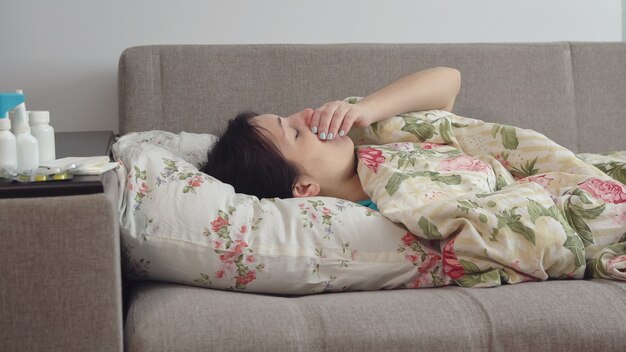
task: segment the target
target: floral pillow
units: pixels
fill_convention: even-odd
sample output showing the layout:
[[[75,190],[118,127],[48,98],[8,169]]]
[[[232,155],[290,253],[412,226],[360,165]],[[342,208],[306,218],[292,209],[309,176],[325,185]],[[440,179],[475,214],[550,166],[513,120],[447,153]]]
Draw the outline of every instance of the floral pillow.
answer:
[[[165,281],[219,289],[280,294],[309,294],[327,291],[388,289],[439,286],[449,284],[450,280],[442,271],[442,258],[436,242],[418,239],[403,228],[382,217],[378,212],[349,201],[326,197],[287,199],[262,199],[234,192],[232,187],[198,171],[197,167],[216,138],[210,135],[186,134],[175,135],[161,130],[125,135],[113,146],[114,156],[123,166],[117,170],[123,192],[120,207],[120,220],[124,273],[131,279]]]

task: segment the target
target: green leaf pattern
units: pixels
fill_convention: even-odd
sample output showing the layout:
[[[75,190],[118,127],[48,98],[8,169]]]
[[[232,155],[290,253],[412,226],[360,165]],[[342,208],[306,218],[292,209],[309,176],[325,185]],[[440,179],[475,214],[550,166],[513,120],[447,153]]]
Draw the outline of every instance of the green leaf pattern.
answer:
[[[182,193],[185,194],[190,193],[197,194],[196,189],[206,182],[210,183],[214,181],[212,178],[192,168],[186,167],[185,170],[179,169],[176,160],[162,158],[164,167],[156,179],[157,186],[165,186],[168,182],[183,181],[186,183],[182,188]]]
[[[497,138],[498,131],[499,132],[502,144],[505,149],[513,150],[517,148],[519,144],[519,140],[518,140],[515,127],[497,124],[493,124],[492,130],[492,134],[493,138]]]
[[[134,202],[133,209],[137,212],[141,209],[144,199],[146,199],[151,191],[151,187],[147,181],[147,175],[146,170],[142,170],[136,166],[133,166],[133,171],[129,174],[129,178],[127,184],[128,191],[133,192],[134,194]]]
[[[332,210],[321,200],[307,200],[306,202],[302,202],[298,204],[302,218],[302,227],[311,229],[316,228],[315,224],[321,224],[323,227],[323,238],[329,240],[333,233],[333,224],[342,222],[337,218],[337,213]]]
[[[578,186],[591,177],[611,181],[611,176],[622,181],[626,179],[626,153],[621,164],[614,162],[594,163],[603,173],[545,137],[530,130],[464,118],[443,111],[430,111],[404,114],[396,118],[378,123],[374,134],[381,140],[400,140],[404,142],[379,145],[371,144],[365,147],[381,150],[386,160],[378,166],[376,176],[359,162],[358,172],[365,190],[386,217],[405,226],[409,231],[426,240],[443,241],[455,235],[454,254],[465,272],[456,283],[470,287],[489,287],[507,283],[543,280],[550,278],[582,278],[590,263],[596,266],[591,275],[598,277],[616,277],[614,263],[624,255],[624,246],[598,247],[598,238],[615,243],[626,230],[626,203],[614,204],[601,199]],[[490,156],[480,160],[491,160],[511,173],[494,175],[493,170],[475,167],[479,162],[444,171],[438,167],[439,163],[464,155],[479,158],[481,150]],[[554,149],[547,156],[538,145]],[[401,134],[390,127],[398,125]],[[595,258],[587,263],[586,258]]]
[[[453,283],[470,287],[490,287],[508,283],[563,278],[595,277],[624,280],[623,264],[626,260],[626,203],[600,197],[592,190],[579,186],[592,177],[605,182],[621,178],[626,160],[600,159],[591,167],[580,154],[576,157],[530,131],[465,118],[443,111],[414,112],[374,124],[367,134],[368,138],[387,139],[387,143],[371,142],[387,157],[376,176],[359,162],[358,173],[365,191],[379,207],[380,213],[347,202],[318,197],[293,200],[294,213],[278,227],[271,219],[275,214],[263,207],[275,209],[286,204],[283,200],[265,200],[248,214],[236,201],[204,215],[205,220],[195,233],[208,257],[213,264],[195,268],[182,282],[198,286],[247,291],[267,290],[269,276],[286,282],[287,270],[263,261],[275,252],[284,257],[290,252],[302,267],[303,293],[360,289],[358,278],[373,274],[386,288],[443,286]],[[158,159],[152,167],[145,163],[129,164],[125,193],[126,213],[133,213],[133,242],[121,243],[124,273],[139,279],[159,279],[158,271],[164,262],[144,249],[162,240],[156,235],[179,230],[160,217],[146,216],[151,208],[159,208],[158,192],[171,191],[180,200],[205,199],[212,179],[171,154]],[[383,215],[399,225],[380,231],[346,232],[341,219],[350,210],[358,210],[364,222]],[[466,156],[471,163],[454,170],[440,170],[441,163]],[[269,231],[286,231],[283,243],[270,243],[262,235]],[[394,278],[375,264],[382,260],[393,264]],[[177,217],[190,210],[188,206],[181,206],[174,213],[158,215]],[[477,161],[506,170],[504,174],[495,173]],[[454,280],[447,270],[452,266],[456,271]],[[374,265],[363,272],[363,263]],[[384,253],[383,260],[374,256]],[[263,274],[275,269],[271,276]],[[289,293],[288,285],[281,287]]]

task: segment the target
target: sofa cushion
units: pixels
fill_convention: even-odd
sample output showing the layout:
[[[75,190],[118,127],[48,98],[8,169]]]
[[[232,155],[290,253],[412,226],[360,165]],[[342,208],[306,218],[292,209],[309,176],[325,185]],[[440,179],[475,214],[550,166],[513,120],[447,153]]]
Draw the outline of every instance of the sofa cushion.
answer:
[[[172,45],[135,47],[125,50],[121,57],[119,71],[120,133],[158,129],[177,133],[181,131],[215,133],[226,126],[227,120],[243,110],[289,115],[306,107],[316,107],[330,100],[352,95],[364,96],[404,75],[436,66],[448,66],[458,68],[464,78],[453,112],[463,116],[534,129],[548,136],[563,146],[576,151],[576,125],[569,43],[523,43],[519,44],[388,44],[240,45]]]
[[[578,150],[586,152],[606,152],[622,150],[626,150],[626,72],[624,68],[626,60],[626,45],[622,43],[571,43],[577,120],[578,139]]]
[[[141,283],[136,286],[132,295],[125,327],[126,351],[151,351],[155,350],[178,351],[206,350],[227,351],[377,351],[385,350],[404,351],[446,351],[462,349],[466,351],[519,351],[619,351],[626,345],[626,283],[603,280],[586,281],[553,281],[521,284],[488,289],[470,289],[455,287],[431,289],[338,293],[293,297],[286,297],[221,291],[161,283]]]

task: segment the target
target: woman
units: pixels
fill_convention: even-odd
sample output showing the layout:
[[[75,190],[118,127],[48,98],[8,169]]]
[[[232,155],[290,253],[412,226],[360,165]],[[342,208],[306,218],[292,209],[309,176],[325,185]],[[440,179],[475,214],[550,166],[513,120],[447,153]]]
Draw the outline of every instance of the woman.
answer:
[[[376,122],[410,111],[439,110],[451,111],[460,87],[460,73],[454,69],[441,67],[418,72],[400,79],[353,104],[339,101],[329,102],[316,109],[306,109],[287,117],[268,114],[243,113],[230,122],[228,128],[208,156],[204,172],[234,186],[237,192],[255,195],[260,198],[326,196],[350,200],[380,211],[386,218],[407,227],[406,245],[414,245],[415,237],[440,241],[444,272],[463,286],[483,287],[553,278],[582,278],[586,268],[586,260],[590,260],[590,275],[623,279],[623,273],[608,274],[598,258],[609,254],[614,267],[626,257],[622,243],[626,237],[626,187],[537,132],[431,111],[418,124],[415,117],[403,117],[400,132],[417,137],[422,143],[398,143],[360,147],[356,159],[353,142],[346,135],[352,127],[366,127]]]
[[[436,109],[451,111],[460,88],[460,72],[454,68],[437,67],[406,76],[377,91],[354,104],[338,101],[329,102],[314,110],[308,108],[287,117],[270,114],[242,113],[229,122],[228,128],[208,155],[208,160],[202,171],[234,187],[236,192],[254,195],[260,198],[277,197],[281,198],[323,196],[336,197],[357,202],[368,199],[357,176],[353,141],[346,135],[353,126],[361,128],[404,112]]]

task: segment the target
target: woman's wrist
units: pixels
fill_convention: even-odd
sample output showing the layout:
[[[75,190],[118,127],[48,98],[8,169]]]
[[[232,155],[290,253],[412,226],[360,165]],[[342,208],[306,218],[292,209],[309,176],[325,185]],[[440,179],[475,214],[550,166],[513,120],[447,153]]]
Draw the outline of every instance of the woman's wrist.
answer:
[[[366,98],[364,98],[355,104],[359,105],[362,110],[362,120],[354,124],[358,127],[362,127],[360,128],[366,127],[379,120],[377,117],[377,112],[376,105]]]

